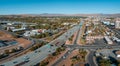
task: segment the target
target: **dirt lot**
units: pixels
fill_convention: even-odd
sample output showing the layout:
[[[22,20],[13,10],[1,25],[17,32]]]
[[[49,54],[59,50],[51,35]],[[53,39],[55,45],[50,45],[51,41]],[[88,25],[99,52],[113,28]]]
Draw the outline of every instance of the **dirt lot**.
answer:
[[[0,40],[11,40],[15,38],[13,37],[12,36],[12,35],[4,33],[5,32],[0,31]]]
[[[67,58],[59,63],[58,66],[63,66],[63,65],[67,66],[71,66],[72,63],[70,58],[78,54],[78,50],[74,50]]]
[[[25,47],[31,43],[31,42],[23,38],[15,38],[11,35],[3,32],[1,30],[0,32],[0,40],[16,40],[20,46]]]
[[[78,49],[77,49],[72,52],[70,54],[67,58],[59,63],[58,66],[71,66],[73,63],[73,66],[76,65],[80,66],[84,66],[84,65],[83,61],[79,62],[73,62],[71,59],[72,57],[78,55],[79,53]]]
[[[30,41],[23,38],[17,38],[16,41],[18,41],[19,44],[23,47],[27,47],[31,42]]]

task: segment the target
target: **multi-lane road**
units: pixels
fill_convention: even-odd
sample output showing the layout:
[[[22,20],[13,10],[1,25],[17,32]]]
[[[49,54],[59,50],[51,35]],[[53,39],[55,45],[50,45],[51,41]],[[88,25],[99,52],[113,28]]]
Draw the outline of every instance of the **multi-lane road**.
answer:
[[[25,52],[26,54],[27,49],[31,48],[35,43],[36,45],[36,42],[40,42],[44,41],[44,40],[32,38],[30,37],[26,37],[22,35],[21,36],[21,37],[31,41],[31,42],[27,47],[20,51],[8,56],[9,57],[6,57],[2,59],[0,59],[0,64],[7,61],[11,61],[10,60],[15,58],[19,56],[24,54]],[[0,51],[3,51],[9,48],[10,49],[11,48],[15,48],[19,46],[19,44],[15,44],[17,45],[11,46],[1,47],[0,49],[3,49]],[[17,36],[16,33],[12,32],[7,32],[9,31],[4,30],[2,26],[0,26],[0,30],[8,34],[10,34],[14,36]]]
[[[59,59],[52,65],[55,66],[60,62],[65,59],[62,57],[67,57],[69,54],[70,53],[75,49],[85,49],[89,50],[89,55],[88,53],[87,61],[86,62],[91,66],[96,66],[95,62],[94,64],[94,59],[93,59],[95,52],[96,49],[120,49],[120,45],[116,45],[112,46],[108,45],[98,45],[100,46],[96,45],[86,45],[82,46],[74,44],[72,45],[66,45],[67,48],[69,48],[71,49],[67,52]]]
[[[84,46],[76,45],[67,45],[65,46],[69,48],[73,48],[80,49],[78,48],[83,49],[116,49],[114,48],[118,49],[119,48],[120,50],[120,45],[98,45],[100,46],[96,45],[82,45]]]
[[[44,46],[34,51],[27,54],[14,59],[8,62],[3,63],[2,65],[7,66],[14,66],[18,64],[23,64],[23,66],[28,66],[35,65],[43,60],[48,57],[48,55],[53,53],[54,51],[55,53],[56,48],[57,48],[65,43],[65,41],[69,38],[79,29],[79,25],[76,26],[70,29],[62,35],[56,39]],[[24,63],[22,63],[26,61],[26,60],[29,62]],[[53,46],[51,46],[52,43]],[[37,54],[36,52],[37,50]]]
[[[84,22],[82,21],[79,25],[79,29],[78,28],[77,34],[73,43],[76,45],[77,45],[77,41],[80,39],[81,31],[83,30],[80,30],[82,27]]]
[[[84,21],[80,22],[77,32],[77,34],[72,45],[65,45],[66,47],[70,49],[71,50],[69,50],[59,59],[51,66],[57,66],[57,64],[63,60],[68,57],[71,52],[76,49],[76,46],[81,46],[77,44],[77,41],[80,39],[77,37],[80,37],[81,31],[82,30],[80,30],[83,25],[84,22],[82,22]],[[64,57],[66,58],[63,58]]]
[[[69,48],[71,49],[67,52],[59,59],[53,64],[53,66],[57,66],[57,64],[63,60],[65,59],[62,57],[67,57],[69,54],[70,51],[71,53],[73,49],[85,49],[89,50],[89,54],[87,56],[86,64],[87,62],[89,66],[96,66],[95,62],[94,61],[96,60],[93,59],[95,52],[96,49],[120,49],[120,45],[118,44],[116,44],[112,45],[112,46],[107,44],[102,41],[103,42],[99,41],[101,43],[99,44],[98,42],[92,45],[78,45],[77,42],[78,38],[80,38],[80,36],[77,36],[82,34],[81,33],[82,30],[80,30],[80,25],[79,27],[79,31],[77,31],[77,35],[74,42],[74,44],[70,45],[64,45],[68,48]]]

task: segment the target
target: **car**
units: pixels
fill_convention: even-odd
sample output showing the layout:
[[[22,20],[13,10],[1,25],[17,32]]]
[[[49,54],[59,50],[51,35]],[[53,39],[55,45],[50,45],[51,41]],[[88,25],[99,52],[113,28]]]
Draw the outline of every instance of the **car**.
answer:
[[[24,62],[29,62],[29,59],[25,59],[27,60],[24,60]]]
[[[90,66],[87,62],[85,65],[86,66]]]
[[[27,62],[21,62],[21,63],[14,65],[16,66],[20,66],[26,63]]]
[[[59,42],[55,43],[58,44],[59,44]]]
[[[53,46],[52,43],[51,46]]]
[[[40,52],[40,51],[41,50],[37,51]]]
[[[65,59],[67,57],[64,56],[61,58]]]
[[[71,53],[69,52],[68,52],[69,54]]]
[[[34,52],[37,53],[37,51]]]
[[[67,34],[66,37],[67,39]]]
[[[13,62],[14,64],[18,62],[16,61]]]
[[[70,50],[70,48],[67,49]]]
[[[24,57],[25,60],[30,58],[27,56]]]
[[[108,49],[112,49],[112,47],[108,47]]]
[[[59,43],[58,41],[55,45],[57,46]]]

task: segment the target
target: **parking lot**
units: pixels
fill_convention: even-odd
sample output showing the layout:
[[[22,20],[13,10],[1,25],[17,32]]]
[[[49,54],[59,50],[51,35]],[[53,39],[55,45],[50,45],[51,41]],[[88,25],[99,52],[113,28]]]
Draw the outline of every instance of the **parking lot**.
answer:
[[[106,39],[100,39],[99,41],[97,38],[93,44],[94,45],[99,45],[97,46],[102,45],[108,45],[106,41],[104,40]],[[120,43],[118,43],[114,41],[113,42],[112,46],[113,45],[120,45]]]
[[[9,41],[7,40],[0,40],[0,47],[5,47],[6,46],[18,44],[18,42],[14,40]]]

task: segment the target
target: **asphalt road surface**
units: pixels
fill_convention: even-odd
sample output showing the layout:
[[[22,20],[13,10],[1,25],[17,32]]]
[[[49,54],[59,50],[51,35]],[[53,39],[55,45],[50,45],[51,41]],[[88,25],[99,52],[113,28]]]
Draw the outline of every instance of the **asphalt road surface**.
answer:
[[[80,22],[77,33],[77,35],[74,42],[73,43],[75,44],[71,45],[67,45],[72,47],[68,47],[71,49],[69,51],[65,53],[62,57],[55,62],[52,66],[57,66],[57,64],[63,60],[67,57],[68,57],[68,56],[76,47],[77,46],[81,46],[76,44],[78,42],[76,41],[80,39],[78,39],[81,33],[81,30],[80,30],[83,24],[83,22]],[[63,59],[63,57],[64,57],[64,58]]]
[[[56,48],[57,48],[65,43],[65,41],[73,35],[79,28],[78,24],[77,26],[74,27],[70,29],[62,35],[56,39],[44,46],[43,46],[40,48],[34,51],[27,54],[14,59],[8,62],[3,63],[2,65],[9,66],[14,66],[23,62],[24,62],[26,63],[23,64],[23,66],[29,66],[33,65],[31,66],[35,65],[43,60],[48,57],[48,55],[53,53],[54,51],[55,53]],[[51,44],[55,45],[51,47],[50,46]],[[28,62],[25,62],[27,59]],[[37,53],[34,52],[38,51],[37,52]]]
[[[94,62],[93,58],[95,51],[90,51],[88,57],[87,56],[87,61],[90,66],[96,66]]]
[[[100,46],[96,45],[82,45],[84,46],[76,45],[66,45],[66,47],[71,48],[81,49],[79,48],[84,49],[118,49],[116,48],[120,49],[120,45],[98,45]]]

